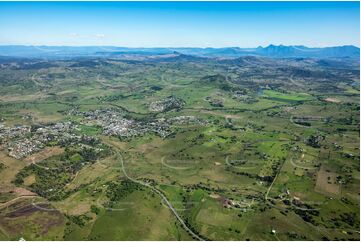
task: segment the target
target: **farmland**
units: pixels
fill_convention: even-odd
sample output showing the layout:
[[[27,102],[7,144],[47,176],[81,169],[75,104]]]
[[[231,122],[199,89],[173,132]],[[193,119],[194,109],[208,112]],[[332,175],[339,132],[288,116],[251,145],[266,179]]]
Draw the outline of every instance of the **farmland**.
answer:
[[[232,59],[195,57],[182,54],[166,55],[145,56],[62,58],[49,60],[32,58],[0,58],[0,240],[7,240],[154,240],[359,240],[360,219],[359,82],[359,60],[348,58],[336,60],[343,66],[324,66],[319,59],[307,58],[276,59],[263,57],[243,57]]]

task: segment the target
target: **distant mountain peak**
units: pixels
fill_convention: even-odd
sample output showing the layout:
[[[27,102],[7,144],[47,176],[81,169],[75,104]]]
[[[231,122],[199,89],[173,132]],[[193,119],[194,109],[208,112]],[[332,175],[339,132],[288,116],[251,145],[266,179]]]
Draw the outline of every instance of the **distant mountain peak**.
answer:
[[[143,56],[164,55],[187,55],[178,57],[182,59],[191,59],[203,57],[216,57],[235,58],[243,56],[262,56],[276,58],[339,58],[343,57],[356,58],[360,58],[360,50],[357,46],[350,45],[327,47],[310,48],[303,45],[288,46],[283,44],[277,45],[271,44],[265,47],[259,46],[255,48],[226,47],[222,48],[214,48],[210,47],[204,48],[160,48],[134,48],[110,46],[81,46],[77,47],[73,46],[28,46],[14,45],[0,46],[0,56],[35,58],[53,58],[76,57],[86,56],[101,57],[107,57],[111,56],[115,57],[125,55],[139,55]]]

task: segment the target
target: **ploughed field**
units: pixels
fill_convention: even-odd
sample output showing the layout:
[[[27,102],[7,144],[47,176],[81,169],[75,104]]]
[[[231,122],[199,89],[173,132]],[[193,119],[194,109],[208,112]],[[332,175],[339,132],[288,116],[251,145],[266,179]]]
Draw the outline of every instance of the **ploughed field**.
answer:
[[[55,240],[344,240],[359,240],[360,175],[359,130],[359,60],[347,59],[278,59],[251,57],[232,59],[203,58],[183,55],[170,55],[139,58],[79,58],[56,60],[2,58],[0,64],[0,240]]]

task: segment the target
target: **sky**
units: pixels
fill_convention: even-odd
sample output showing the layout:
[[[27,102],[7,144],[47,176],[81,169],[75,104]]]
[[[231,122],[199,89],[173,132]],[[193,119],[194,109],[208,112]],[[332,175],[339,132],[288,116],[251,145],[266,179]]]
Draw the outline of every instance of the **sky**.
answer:
[[[85,46],[93,45],[135,47],[249,47],[266,46],[270,44],[297,45],[304,45],[310,47],[322,47],[327,46],[350,45],[360,46],[360,2],[354,2],[0,2],[0,45],[52,45]]]

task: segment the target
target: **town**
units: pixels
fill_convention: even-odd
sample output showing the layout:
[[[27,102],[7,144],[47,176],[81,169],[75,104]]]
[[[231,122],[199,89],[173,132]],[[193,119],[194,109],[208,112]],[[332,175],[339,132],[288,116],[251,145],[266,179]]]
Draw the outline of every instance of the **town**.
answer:
[[[140,121],[124,118],[125,114],[123,110],[111,108],[82,112],[74,108],[66,113],[69,115],[81,116],[83,119],[78,123],[90,126],[97,126],[101,128],[104,135],[125,138],[141,136],[147,133],[152,133],[161,137],[165,138],[172,134],[172,125],[207,124],[207,121],[200,120],[193,116],[178,116],[170,118],[161,118],[145,121]],[[50,146],[66,144],[76,143],[84,139],[84,135],[76,135],[75,132],[80,129],[77,124],[73,122],[68,121],[66,122],[60,122],[53,124],[38,124],[30,126],[23,125],[19,125],[15,127],[8,127],[0,123],[0,144],[6,144],[10,156],[19,159],[23,158],[41,150],[46,146]]]

